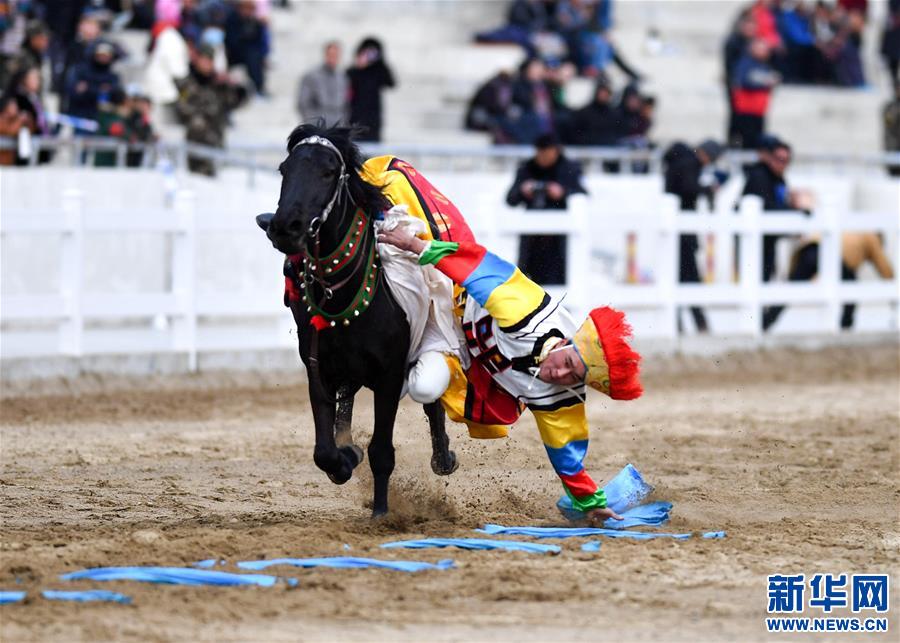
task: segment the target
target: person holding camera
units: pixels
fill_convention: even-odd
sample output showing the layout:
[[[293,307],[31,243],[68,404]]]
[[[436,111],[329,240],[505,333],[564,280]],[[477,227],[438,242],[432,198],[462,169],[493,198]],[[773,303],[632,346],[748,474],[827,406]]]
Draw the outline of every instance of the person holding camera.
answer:
[[[535,141],[536,152],[534,157],[524,162],[519,168],[514,183],[507,194],[507,203],[512,206],[525,205],[526,210],[566,210],[568,197],[575,193],[587,193],[581,182],[582,176],[580,165],[565,157],[558,140],[553,134],[544,134]],[[561,285],[566,283],[566,237],[562,235],[521,235],[520,240],[518,264],[523,272],[536,282],[543,285]]]

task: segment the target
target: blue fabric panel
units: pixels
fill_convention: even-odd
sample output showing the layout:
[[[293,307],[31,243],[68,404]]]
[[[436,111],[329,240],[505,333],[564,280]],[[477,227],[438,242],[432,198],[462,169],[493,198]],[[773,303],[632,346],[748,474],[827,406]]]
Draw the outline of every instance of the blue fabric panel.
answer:
[[[21,601],[25,598],[27,592],[21,591],[0,591],[0,605],[5,604],[13,603]]]
[[[442,570],[453,568],[455,563],[451,560],[442,560],[435,564],[417,561],[406,561],[384,560],[355,557],[330,557],[326,558],[287,558],[253,561],[244,561],[236,563],[239,568],[251,570],[261,570],[276,565],[287,565],[306,568],[319,567],[344,568],[380,568],[408,572],[436,569]]]
[[[607,506],[617,513],[622,513],[639,504],[653,491],[653,487],[646,482],[636,468],[631,464],[627,464],[618,474],[603,487],[607,500]]]
[[[537,527],[505,527],[500,525],[488,524],[483,528],[476,531],[493,535],[515,535],[530,536],[540,538],[559,538],[597,536],[604,536],[616,538],[630,538],[642,540],[664,537],[666,538],[685,539],[692,537],[690,533],[678,534],[630,531],[601,528],[559,528]]]
[[[599,541],[592,541],[582,544],[581,550],[585,552],[596,552],[600,551],[601,546],[601,542]]]
[[[238,574],[219,571],[212,571],[190,568],[164,567],[109,567],[89,569],[70,573],[60,576],[64,580],[93,580],[102,581],[125,580],[195,586],[202,585],[233,586],[254,585],[266,587],[272,586],[279,580],[275,576],[252,574]]]
[[[103,590],[70,591],[50,590],[44,590],[41,595],[48,600],[55,600],[81,602],[113,602],[123,604],[130,604],[132,601],[131,597],[120,593]]]
[[[672,503],[658,501],[637,506],[621,512],[623,519],[621,521],[610,518],[604,521],[604,527],[612,529],[624,529],[637,526],[658,526],[668,521]],[[582,520],[586,517],[584,513],[574,508],[569,497],[565,494],[557,501],[557,507],[563,515],[571,520]]]
[[[523,551],[535,553],[559,553],[561,550],[559,546],[525,542],[496,540],[473,538],[425,538],[427,539],[398,541],[382,544],[381,548],[407,548],[416,549],[453,547],[470,550],[487,550],[502,549],[516,551]]]

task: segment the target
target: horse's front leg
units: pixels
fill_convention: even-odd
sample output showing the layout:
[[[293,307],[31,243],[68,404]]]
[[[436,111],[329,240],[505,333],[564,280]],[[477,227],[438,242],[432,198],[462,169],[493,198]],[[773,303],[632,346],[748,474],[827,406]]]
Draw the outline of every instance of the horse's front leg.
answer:
[[[395,465],[395,455],[392,440],[394,424],[399,403],[403,380],[401,376],[394,382],[389,382],[375,391],[374,402],[374,429],[372,438],[368,448],[369,463],[373,474],[374,486],[373,517],[383,516],[388,510],[388,493],[389,479]]]
[[[311,405],[313,410],[316,438],[314,453],[314,460],[317,466],[327,474],[330,480],[336,484],[342,484],[349,480],[355,467],[359,465],[362,460],[362,450],[353,445],[338,447],[335,440],[335,421],[336,403],[327,397],[327,393],[322,388],[311,380],[309,389]]]
[[[354,446],[352,435],[352,419],[355,395],[358,391],[360,387],[352,385],[346,384],[339,387],[337,391],[337,405],[335,427],[335,438],[337,447]],[[362,454],[361,449],[358,453]]]
[[[449,438],[446,431],[445,422],[445,413],[440,401],[422,405],[429,422],[433,452],[431,463],[431,468],[436,475],[450,475],[459,467],[455,452],[449,449]]]

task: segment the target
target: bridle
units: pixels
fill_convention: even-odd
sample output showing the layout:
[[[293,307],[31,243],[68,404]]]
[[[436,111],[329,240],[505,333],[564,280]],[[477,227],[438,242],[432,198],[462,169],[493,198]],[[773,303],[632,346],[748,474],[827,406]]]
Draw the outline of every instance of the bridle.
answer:
[[[315,134],[296,142],[288,154],[292,153],[302,145],[317,145],[325,148],[335,154],[340,163],[339,175],[331,197],[319,215],[313,218],[309,225],[303,262],[302,281],[301,287],[305,292],[303,299],[308,305],[308,312],[313,312],[313,308],[322,313],[321,304],[333,298],[334,293],[349,283],[365,262],[366,253],[362,251],[367,244],[370,227],[364,213],[359,217],[361,211],[353,198],[349,188],[349,175],[345,161],[340,151],[329,139]],[[344,278],[336,282],[331,282],[327,276],[338,270],[337,265],[342,262],[338,259],[333,259],[333,264],[323,265],[320,243],[320,235],[322,227],[335,207],[342,203],[351,203],[357,206],[357,216],[360,229],[356,231],[355,240],[344,239],[349,248],[342,255],[347,256],[353,255],[352,268]],[[311,291],[310,287],[314,282],[322,288],[324,300],[317,303],[311,301]],[[331,325],[335,325],[333,319]]]
[[[336,155],[340,163],[340,173],[331,198],[319,216],[313,218],[308,229],[308,235],[314,237],[317,241],[321,227],[326,221],[334,207],[339,201],[343,192],[347,199],[355,204],[349,190],[349,176],[343,156],[334,144],[326,138],[316,135],[312,135],[297,142],[289,151],[289,155],[302,145],[318,145],[326,148]]]
[[[318,145],[334,153],[340,162],[340,173],[332,195],[320,214],[310,222],[304,251],[301,279],[297,280],[307,312],[311,315],[310,324],[312,328],[309,357],[310,378],[319,395],[327,402],[332,403],[336,400],[327,392],[322,381],[319,366],[319,334],[324,328],[336,326],[337,320],[341,320],[344,326],[348,326],[351,319],[357,317],[367,308],[374,297],[380,275],[376,264],[377,252],[375,241],[371,240],[371,248],[366,252],[372,230],[367,214],[354,200],[349,188],[349,175],[345,160],[336,146],[328,138],[312,135],[297,142],[290,150],[289,155],[301,145]],[[355,213],[344,239],[335,251],[323,259],[320,247],[320,235],[322,227],[336,206],[343,203],[356,205]],[[332,299],[335,292],[346,286],[362,268],[364,274],[360,287],[347,308],[336,314],[327,313],[322,306],[325,302]],[[329,281],[329,275],[349,269],[348,275],[336,282]],[[314,301],[312,287],[314,283],[322,288],[323,298],[319,301]]]

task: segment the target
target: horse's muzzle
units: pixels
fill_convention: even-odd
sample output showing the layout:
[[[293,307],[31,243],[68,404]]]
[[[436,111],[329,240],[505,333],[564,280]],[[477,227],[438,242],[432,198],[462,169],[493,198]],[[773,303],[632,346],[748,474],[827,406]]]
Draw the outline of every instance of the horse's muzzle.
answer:
[[[281,252],[287,255],[291,255],[299,253],[302,251],[305,235],[297,231],[296,226],[291,226],[285,227],[279,224],[276,214],[270,213],[264,213],[256,216],[256,221],[260,228],[263,229],[274,247]]]
[[[268,231],[273,218],[275,217],[275,213],[268,212],[270,213],[264,213],[257,215],[255,219],[258,226],[264,231]]]

